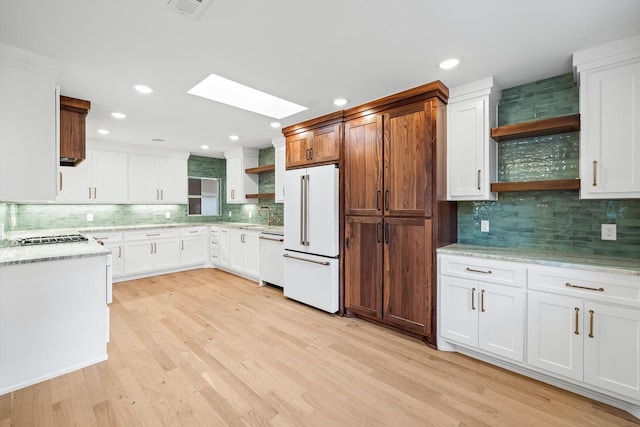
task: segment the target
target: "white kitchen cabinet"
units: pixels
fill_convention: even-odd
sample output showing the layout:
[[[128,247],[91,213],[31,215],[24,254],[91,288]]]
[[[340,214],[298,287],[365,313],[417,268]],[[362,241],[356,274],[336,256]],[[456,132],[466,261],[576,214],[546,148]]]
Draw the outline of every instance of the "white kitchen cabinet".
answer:
[[[246,194],[258,194],[258,174],[246,174],[245,169],[258,166],[258,150],[246,148],[239,148],[224,153],[226,161],[226,183],[227,203],[231,204],[252,203],[257,203],[258,199],[247,199]]]
[[[27,52],[0,44],[0,145],[3,151],[0,157],[0,201],[32,202],[55,201],[58,192],[59,146],[59,94],[57,88],[57,71],[35,64],[39,58]]]
[[[530,268],[530,282],[528,294],[528,359],[530,365],[640,401],[640,281],[639,277],[580,271],[565,268],[547,267]]]
[[[180,264],[180,253],[179,232],[177,228],[169,228],[167,229],[152,229],[144,231],[139,231],[125,232],[124,236],[125,270],[125,275],[133,275],[160,270],[177,268]]]
[[[229,268],[231,264],[231,260],[230,251],[231,251],[230,242],[231,237],[230,234],[230,229],[225,228],[221,228],[219,234],[219,261],[218,266],[225,268]]]
[[[131,203],[140,203],[185,204],[187,200],[187,159],[180,157],[169,157],[155,156],[147,154],[131,153],[129,157],[129,198]]]
[[[112,259],[112,277],[115,279],[124,275],[124,252],[123,233],[118,231],[119,232],[90,232],[86,234],[99,241],[107,248],[111,251]]]
[[[214,268],[220,264],[220,246],[219,242],[220,232],[220,227],[211,226],[209,232],[209,252],[210,262]]]
[[[580,141],[580,158],[581,198],[604,199],[640,198],[640,35],[631,38],[575,53],[573,61],[579,75],[581,124]]]
[[[472,200],[493,200],[497,199],[497,194],[490,191],[490,184],[497,181],[497,154],[496,143],[490,136],[491,127],[496,125],[496,105],[501,93],[494,85],[493,76],[485,79],[450,89],[450,95],[447,114],[447,200],[457,201]]]
[[[233,228],[229,230],[230,238],[230,269],[242,275],[256,279],[259,279],[260,272],[259,233],[242,229],[237,229]]]
[[[60,202],[89,203],[122,203],[128,201],[127,189],[128,177],[127,156],[126,152],[87,147],[87,155],[85,160],[75,167],[61,167],[59,181],[60,192],[56,201]]]
[[[284,203],[284,178],[286,163],[286,146],[284,137],[273,139],[272,143],[274,147],[275,155],[275,203]]]
[[[524,277],[523,268],[514,264],[491,261],[480,262],[476,260],[459,257],[441,257],[440,264],[442,273],[439,285],[441,334],[442,338],[459,344],[476,348],[498,356],[522,362],[524,358]],[[494,275],[497,283],[491,283]]]
[[[198,227],[188,227],[180,229],[180,243],[181,247],[180,256],[180,265],[184,266],[206,264],[208,256],[208,235],[209,235],[207,227],[200,226]]]

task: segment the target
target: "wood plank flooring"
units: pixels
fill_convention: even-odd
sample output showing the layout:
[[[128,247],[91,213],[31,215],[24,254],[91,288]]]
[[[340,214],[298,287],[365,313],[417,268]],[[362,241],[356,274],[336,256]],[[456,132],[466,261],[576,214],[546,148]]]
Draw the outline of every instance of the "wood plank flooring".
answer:
[[[107,361],[0,397],[0,427],[20,426],[439,426],[612,426],[635,425],[637,419],[622,411],[461,355],[434,351],[419,341],[368,322],[330,315],[284,298],[278,288],[264,287],[218,270],[204,269],[114,284],[114,302],[111,306],[111,339]]]

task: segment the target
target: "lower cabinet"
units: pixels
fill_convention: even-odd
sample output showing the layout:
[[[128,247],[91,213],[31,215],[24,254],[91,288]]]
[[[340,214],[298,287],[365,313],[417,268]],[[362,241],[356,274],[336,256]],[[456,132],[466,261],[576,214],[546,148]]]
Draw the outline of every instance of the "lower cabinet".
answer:
[[[242,229],[230,229],[229,233],[230,237],[230,268],[239,273],[253,278],[258,279],[260,275],[259,233]]]
[[[125,242],[124,246],[125,250],[125,275],[133,275],[158,270],[176,268],[180,266],[180,252],[179,233],[178,229],[155,229],[144,231],[125,232],[124,238]]]
[[[207,264],[208,245],[208,228],[203,226],[201,227],[192,227],[182,228],[180,231],[180,266],[186,266],[202,264]]]
[[[101,233],[95,232],[88,233],[89,236],[92,237],[98,241],[111,251],[112,259],[112,278],[118,278],[124,275],[124,255],[123,232],[117,231],[119,232],[105,232]]]

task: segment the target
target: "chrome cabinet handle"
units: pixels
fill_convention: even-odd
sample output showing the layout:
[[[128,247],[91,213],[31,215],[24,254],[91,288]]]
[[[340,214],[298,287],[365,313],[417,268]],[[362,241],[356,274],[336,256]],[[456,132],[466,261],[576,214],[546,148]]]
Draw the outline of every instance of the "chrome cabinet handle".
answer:
[[[184,250],[184,240],[181,240],[181,250]]]
[[[593,332],[594,314],[594,310],[589,310],[590,318],[590,332],[588,336],[591,338],[594,338]]]
[[[485,290],[482,290],[481,293],[481,312],[485,312],[484,301]]]
[[[492,274],[492,271],[490,270],[482,271],[484,270],[471,269],[473,268],[466,267],[466,271],[479,273],[486,274]]]
[[[89,193],[88,199],[89,198],[90,200],[92,197],[92,187],[88,187]]]
[[[597,186],[597,162],[595,159],[593,162],[593,181],[592,186]]]
[[[150,253],[153,254],[153,243],[150,243]]]
[[[162,200],[164,199],[163,190],[164,189],[160,189],[160,199]]]
[[[160,236],[161,233],[148,233],[145,235],[149,237],[154,236]]]
[[[120,245],[118,248],[118,258],[121,258],[122,256],[122,248]]]
[[[574,334],[579,335],[579,310],[581,310],[577,307],[574,308],[575,312],[575,329]]]
[[[567,287],[582,289],[595,291],[604,292],[604,288],[600,287],[601,288],[588,287],[576,285],[566,282],[565,285]]]
[[[97,188],[95,187],[93,187],[93,198],[96,199],[97,199]]]
[[[300,179],[300,204],[301,202],[300,211],[300,231],[299,229],[300,235],[300,245],[304,245],[304,186],[305,176],[301,174]]]
[[[477,173],[477,189],[480,190],[481,190],[481,170],[478,170]]]
[[[471,306],[472,310],[476,310],[475,303],[475,294],[476,288],[472,288],[471,299]]]

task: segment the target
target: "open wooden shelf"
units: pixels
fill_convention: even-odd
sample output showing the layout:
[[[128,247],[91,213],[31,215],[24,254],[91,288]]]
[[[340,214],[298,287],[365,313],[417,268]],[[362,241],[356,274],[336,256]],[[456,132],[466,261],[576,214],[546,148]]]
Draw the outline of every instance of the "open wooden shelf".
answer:
[[[580,179],[562,179],[560,180],[534,181],[524,182],[515,182],[493,183],[491,185],[491,192],[506,192],[529,191],[539,191],[562,190],[580,190]]]
[[[254,174],[272,171],[276,170],[275,169],[275,164],[270,164],[272,165],[267,165],[249,168],[245,169],[245,173],[250,173]]]
[[[246,198],[248,199],[252,199],[256,198],[261,199],[268,199],[275,198],[275,193],[260,193],[256,194],[246,194]]]
[[[498,142],[532,137],[571,132],[580,130],[580,114],[572,115],[540,120],[517,124],[498,127],[491,129],[491,137]]]

